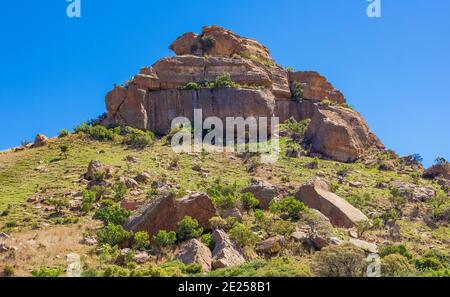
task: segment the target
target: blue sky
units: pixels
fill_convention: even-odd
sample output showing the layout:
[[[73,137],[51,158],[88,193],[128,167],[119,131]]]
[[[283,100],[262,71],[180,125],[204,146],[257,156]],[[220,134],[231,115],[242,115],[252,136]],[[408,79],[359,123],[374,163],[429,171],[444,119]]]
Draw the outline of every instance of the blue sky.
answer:
[[[32,140],[37,132],[53,136],[62,128],[70,129],[79,123],[104,112],[104,96],[114,84],[126,81],[143,66],[152,65],[157,59],[173,54],[167,47],[180,34],[190,31],[199,32],[204,25],[218,24],[242,35],[256,39],[268,47],[279,64],[293,67],[297,70],[318,70],[345,94],[350,104],[362,114],[385,145],[402,155],[420,153],[428,166],[438,155],[450,159],[450,37],[450,2],[438,0],[382,0],[382,19],[371,19],[366,16],[367,0],[263,0],[217,1],[81,0],[82,14],[81,19],[69,19],[66,15],[67,2],[63,0],[35,1],[8,1],[2,4],[0,26],[2,43],[0,47],[0,100],[3,112],[0,118],[0,149],[18,145],[24,139]]]

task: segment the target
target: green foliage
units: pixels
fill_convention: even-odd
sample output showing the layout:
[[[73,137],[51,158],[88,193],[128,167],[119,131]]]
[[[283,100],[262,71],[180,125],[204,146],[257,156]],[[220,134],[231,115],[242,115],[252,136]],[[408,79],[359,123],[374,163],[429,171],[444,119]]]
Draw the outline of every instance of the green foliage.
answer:
[[[69,131],[65,129],[63,129],[59,131],[58,137],[61,138],[67,137],[69,135]]]
[[[60,267],[39,267],[41,268],[34,269],[31,273],[33,277],[57,277],[61,276],[64,272],[64,268]]]
[[[88,269],[84,269],[81,273],[81,277],[100,277],[101,275],[101,273],[97,270],[93,268],[86,268]]]
[[[122,142],[124,144],[134,148],[142,149],[148,146],[153,143],[154,139],[154,135],[152,132],[148,131],[144,131],[137,129],[129,127],[125,127],[125,134]]]
[[[301,83],[296,81],[292,85],[292,91],[291,89],[292,94],[292,98],[296,101],[302,101],[303,99],[303,89]]]
[[[289,72],[294,72],[294,68],[289,66],[289,67],[286,68],[286,71]]]
[[[211,272],[208,276],[213,277],[308,277],[312,276],[309,266],[305,263],[288,257],[283,257],[281,258],[274,258],[267,260],[260,259],[243,264],[238,266],[215,270]]]
[[[288,215],[290,219],[294,220],[298,220],[300,217],[300,213],[306,211],[307,207],[301,202],[296,199],[292,196],[288,196],[281,199],[283,200],[277,201],[272,201],[270,204],[269,208],[271,212],[278,214]]]
[[[170,232],[163,230],[161,230],[154,236],[154,240],[158,247],[162,248],[172,246],[176,243],[177,239],[176,233],[174,231],[170,231]]]
[[[358,277],[363,276],[366,267],[365,258],[365,254],[363,250],[350,244],[343,244],[337,246],[331,245],[324,248],[313,256],[312,265],[312,269],[317,276],[324,277]]]
[[[350,194],[346,199],[351,205],[359,209],[361,209],[365,207],[366,205],[366,201],[371,199],[368,193],[364,193],[363,195],[354,194]]]
[[[139,231],[134,234],[133,244],[133,248],[137,250],[145,250],[149,247],[150,241],[150,239],[148,233],[144,231]]]
[[[217,208],[222,209],[230,209],[235,207],[239,198],[238,191],[237,193],[238,188],[236,183],[230,185],[222,183],[220,179],[216,179],[212,184],[207,190],[207,194],[210,196],[212,201]]]
[[[104,227],[98,231],[97,232],[97,239],[100,244],[109,244],[110,246],[114,246],[119,244],[127,239],[131,236],[131,233],[124,230],[122,226],[118,225],[109,224]]]
[[[437,157],[435,160],[435,164],[438,165],[443,165],[449,162],[444,158],[442,157]]]
[[[445,269],[450,269],[450,254],[446,252],[435,249],[431,249],[426,252],[423,256],[419,258],[414,260],[414,264],[416,268],[423,271],[432,270],[437,271]]]
[[[91,138],[95,140],[102,141],[112,141],[116,139],[117,137],[117,130],[113,129],[109,129],[101,125],[91,125],[87,123],[84,123],[74,129],[75,133],[83,133],[87,135]]]
[[[212,238],[212,234],[210,233],[206,233],[201,236],[201,242],[207,246],[212,251],[214,249],[215,245],[215,243]]]
[[[238,222],[234,224],[233,228],[230,229],[229,234],[230,238],[237,244],[242,247],[253,247],[258,239],[257,235],[252,232],[248,226]]]
[[[61,147],[60,148],[61,154],[63,154],[65,158],[67,158],[67,154],[69,150],[69,146],[64,144],[59,146]]]
[[[199,226],[199,224],[197,220],[189,216],[185,216],[178,224],[178,239],[181,241],[199,237],[203,232],[203,228]]]
[[[82,211],[87,212],[91,210],[94,202],[96,201],[96,193],[92,191],[85,189],[82,192]]]
[[[210,219],[209,222],[210,225],[213,230],[218,229],[224,229],[226,227],[227,223],[227,221],[221,217],[219,216],[215,216]]]
[[[314,157],[312,161],[307,165],[308,168],[313,169],[318,169],[319,167],[319,159],[316,157]]]
[[[123,225],[131,214],[131,212],[117,205],[112,203],[109,201],[105,201],[97,211],[94,215],[94,219],[100,220],[106,225],[112,224],[117,225]]]
[[[112,246],[108,244],[102,244],[99,250],[100,254],[100,260],[104,263],[115,263],[116,260],[120,254],[120,251],[117,245]]]
[[[240,86],[232,80],[230,74],[228,73],[222,73],[218,75],[215,80],[211,86],[212,89],[219,88],[237,88]]]
[[[304,136],[308,128],[311,121],[310,119],[306,119],[301,121],[297,121],[294,119],[289,119],[279,125],[280,134],[285,135],[289,137],[293,140],[298,143],[302,142],[304,138]]]
[[[214,37],[210,36],[206,36],[202,38],[201,37],[200,42],[201,46],[203,50],[207,53],[216,45],[216,41]]]
[[[411,254],[404,245],[385,245],[380,248],[379,256],[383,258],[389,255],[396,254],[397,254],[401,255],[409,260],[413,259]]]
[[[196,91],[200,90],[201,87],[202,86],[195,82],[189,82],[180,87],[181,90],[196,90]]]
[[[412,158],[416,163],[421,164],[423,163],[423,159],[421,155],[417,153],[414,154],[410,156],[412,157]]]
[[[0,276],[5,277],[10,277],[14,276],[15,272],[14,266],[7,264],[6,264],[3,269],[3,271],[1,275]]]
[[[431,200],[430,203],[432,211],[432,218],[437,221],[442,221],[447,222],[450,218],[450,199],[447,195],[443,193],[439,193],[436,197]]]
[[[103,277],[127,277],[130,275],[130,271],[128,269],[115,265],[108,265],[104,271],[103,273]]]
[[[409,262],[407,258],[399,254],[391,254],[384,257],[381,262],[381,271],[383,276],[390,277],[394,277],[405,276],[409,275],[414,272],[414,268]]]
[[[118,181],[120,182],[115,183],[112,188],[113,193],[113,197],[114,201],[118,202],[123,200],[127,192],[127,188],[124,182]]]
[[[259,206],[259,201],[253,194],[249,193],[244,193],[242,194],[241,195],[241,200],[243,204],[244,207],[248,210],[254,209]]]

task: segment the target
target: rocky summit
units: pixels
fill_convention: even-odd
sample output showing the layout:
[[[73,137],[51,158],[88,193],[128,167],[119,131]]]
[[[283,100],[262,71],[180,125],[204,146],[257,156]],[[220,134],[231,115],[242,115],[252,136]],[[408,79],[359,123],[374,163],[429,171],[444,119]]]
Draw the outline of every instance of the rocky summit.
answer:
[[[224,121],[226,117],[278,117],[280,122],[290,119],[298,121],[310,119],[311,123],[306,134],[305,143],[311,146],[312,151],[323,156],[337,161],[352,162],[362,157],[369,148],[383,149],[382,143],[370,130],[367,124],[360,114],[348,107],[344,95],[332,86],[325,77],[314,71],[303,71],[295,72],[277,65],[266,47],[254,40],[245,38],[218,26],[204,27],[201,34],[185,33],[174,41],[170,46],[177,56],[163,58],[149,67],[145,67],[122,86],[117,86],[106,95],[107,118],[103,122],[106,126],[120,123],[164,135],[170,131],[172,120],[180,115],[193,121],[193,109],[202,109],[203,117],[218,117]],[[209,87],[207,82],[213,82],[219,75],[227,74],[235,84],[233,87]]]

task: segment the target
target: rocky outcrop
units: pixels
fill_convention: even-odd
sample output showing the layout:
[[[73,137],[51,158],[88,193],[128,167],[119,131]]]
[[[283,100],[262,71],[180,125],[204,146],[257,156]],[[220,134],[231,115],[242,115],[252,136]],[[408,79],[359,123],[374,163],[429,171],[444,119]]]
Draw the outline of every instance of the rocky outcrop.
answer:
[[[423,177],[432,179],[437,178],[442,178],[450,181],[450,163],[446,162],[447,163],[433,165],[433,166],[429,168],[423,173]]]
[[[36,147],[34,148],[45,146],[48,142],[48,137],[42,134],[37,134],[34,141],[33,147]]]
[[[210,199],[206,194],[200,193],[194,193],[177,200],[173,194],[156,198],[149,203],[140,208],[133,216],[128,219],[124,226],[125,230],[136,232],[141,231],[145,231],[151,236],[155,235],[159,230],[176,231],[178,222],[182,220],[185,216],[189,216],[197,220],[201,226],[207,228],[208,226],[209,219],[216,215],[216,210]]]
[[[196,239],[192,239],[182,244],[175,258],[188,265],[191,264],[196,263],[200,264],[204,272],[208,272],[211,270],[212,254],[209,248],[203,244],[203,243]]]
[[[390,188],[398,191],[400,195],[401,195],[407,198],[412,201],[426,201],[431,199],[435,197],[436,193],[434,189],[430,187],[424,187],[420,186],[410,183],[399,181],[395,181],[390,184]]]
[[[328,218],[334,226],[341,227],[350,228],[361,221],[367,221],[368,219],[361,211],[354,207],[345,200],[331,192],[327,183],[319,178],[310,183],[302,186],[301,187],[294,197],[298,200],[301,201],[311,208],[318,210]]]
[[[347,108],[332,106],[322,106],[317,107],[313,115],[305,136],[306,140],[311,146],[311,151],[321,154],[331,159],[343,162],[352,162],[362,157],[367,150],[372,147],[383,149],[384,147],[377,137],[370,131],[365,121],[357,112]]]
[[[292,86],[296,81],[300,84],[302,91],[302,98],[312,100],[318,101],[327,100],[335,102],[341,104],[346,102],[345,98],[341,92],[337,90],[329,83],[325,77],[314,71],[302,71],[298,72],[289,72],[289,81]]]
[[[280,189],[269,183],[265,181],[253,181],[252,184],[245,188],[240,192],[245,193],[250,193],[254,195],[259,201],[259,208],[264,209],[268,209],[271,201],[279,196],[282,192]]]
[[[327,106],[318,104],[323,101],[337,105],[345,104],[345,97],[322,76],[316,72],[311,71],[289,72],[274,63],[267,48],[255,41],[238,35],[217,26],[204,27],[201,34],[187,33],[175,40],[170,47],[176,53],[175,57],[163,58],[151,66],[142,68],[140,72],[124,85],[116,87],[106,95],[107,118],[102,122],[105,126],[121,123],[140,129],[152,131],[163,136],[170,131],[172,120],[177,117],[185,117],[193,122],[193,109],[203,109],[203,119],[212,116],[217,117],[224,121],[228,117],[269,117],[276,116],[282,122],[292,117],[298,121],[312,119],[306,138],[314,152],[337,161],[351,162],[361,157],[366,150],[371,147],[382,148],[380,141],[374,136],[361,116],[350,109],[337,106]],[[218,75],[226,72],[234,82],[238,84],[236,88],[204,88],[205,82],[214,81]],[[301,98],[293,99],[292,91],[299,85],[301,89]],[[196,86],[186,89],[182,88],[188,83],[197,82]]]
[[[91,160],[89,164],[87,170],[88,171],[84,174],[84,178],[87,180],[91,180],[91,181],[111,178],[113,174],[113,169],[111,166],[103,165],[97,160]]]
[[[258,252],[266,254],[275,254],[281,251],[283,245],[285,240],[284,236],[280,235],[276,235],[278,236],[271,237],[261,242],[257,243],[255,250]]]
[[[245,259],[242,254],[237,247],[233,244],[228,235],[225,231],[218,229],[213,232],[212,238],[215,243],[215,247],[212,253],[213,257],[212,266],[213,269],[225,268],[239,265],[245,263]]]

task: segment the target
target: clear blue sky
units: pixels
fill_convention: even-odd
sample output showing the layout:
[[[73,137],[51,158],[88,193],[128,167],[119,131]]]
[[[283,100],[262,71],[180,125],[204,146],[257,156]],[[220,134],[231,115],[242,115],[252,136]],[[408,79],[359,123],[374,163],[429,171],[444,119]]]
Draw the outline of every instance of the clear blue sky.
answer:
[[[7,1],[1,6],[0,89],[2,112],[0,119],[0,150],[17,145],[24,139],[32,140],[37,132],[53,136],[62,128],[71,129],[77,124],[104,112],[104,96],[114,83],[123,83],[143,66],[152,64],[161,57],[173,55],[167,47],[177,36],[188,31],[198,32],[205,25],[217,24],[230,29],[241,35],[257,39],[268,47],[279,64],[301,70],[317,70],[344,92],[350,104],[363,114],[372,129],[387,146],[402,155],[420,152],[428,166],[438,155],[450,159],[450,1],[439,0],[382,0],[382,19],[370,19],[366,15],[367,0],[264,0],[216,1],[82,0],[82,19],[69,19],[65,13],[67,4],[66,0],[31,1]]]

